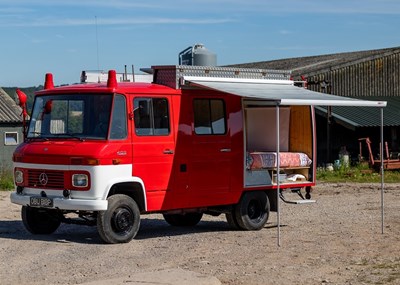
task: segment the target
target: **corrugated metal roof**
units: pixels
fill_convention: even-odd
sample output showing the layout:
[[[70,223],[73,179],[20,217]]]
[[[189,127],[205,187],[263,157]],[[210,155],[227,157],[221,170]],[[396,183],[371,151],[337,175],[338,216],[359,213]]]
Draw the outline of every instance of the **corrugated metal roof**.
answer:
[[[235,67],[250,68],[277,69],[291,70],[293,76],[305,75],[310,76],[331,70],[355,64],[356,63],[367,61],[392,54],[400,53],[400,47],[389,48],[372,50],[349,52],[332,54],[313,56],[283,59],[267,61],[246,63],[230,65]]]
[[[292,76],[295,78],[303,75],[307,77],[316,76],[327,73],[332,73],[336,70],[340,70],[356,66],[362,69],[357,73],[341,73],[341,77],[332,79],[333,74],[329,79],[336,91],[332,90],[332,94],[353,97],[364,100],[370,100],[387,101],[387,106],[384,110],[384,126],[400,126],[400,97],[395,95],[399,94],[398,75],[398,56],[400,53],[400,47],[390,48],[342,53],[284,59],[268,61],[239,64],[231,65],[236,67],[249,68],[280,69],[292,70]],[[345,126],[353,129],[360,127],[379,127],[381,122],[380,117],[380,111],[374,108],[358,107],[344,107],[337,106],[332,107],[333,117]],[[392,58],[390,62],[379,62],[375,65],[366,65],[362,68],[357,65],[361,63],[373,62],[383,58]],[[326,107],[316,107],[316,111],[326,115]],[[338,92],[340,82],[341,86],[343,92]],[[386,64],[385,70],[381,67],[384,63]],[[364,69],[366,69],[370,72],[366,74]],[[375,95],[384,95],[379,97]]]
[[[0,123],[21,123],[22,121],[22,117],[21,115],[22,111],[21,109],[9,95],[1,88],[0,89]]]
[[[364,127],[379,127],[381,123],[380,111],[375,108],[359,107],[349,107],[334,106],[332,109],[332,116],[337,120],[343,124],[353,128]],[[357,97],[357,99],[378,100],[387,101],[387,105],[384,109],[384,126],[400,126],[400,116],[399,112],[400,108],[400,97],[392,97],[388,96],[384,97],[373,97],[367,96],[369,97]],[[327,107],[315,107],[316,111],[322,115],[326,115],[327,111]]]

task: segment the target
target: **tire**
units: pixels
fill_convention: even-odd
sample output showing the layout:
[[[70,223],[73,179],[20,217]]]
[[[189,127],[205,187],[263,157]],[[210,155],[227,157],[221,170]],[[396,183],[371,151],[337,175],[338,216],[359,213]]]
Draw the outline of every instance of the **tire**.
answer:
[[[165,221],[169,224],[173,226],[185,227],[189,227],[197,225],[200,221],[203,215],[203,213],[187,213],[185,214],[163,214]]]
[[[130,242],[136,235],[140,226],[140,212],[136,202],[130,196],[119,194],[108,197],[108,209],[105,211],[99,211],[97,217],[97,229],[100,236],[103,241],[110,244],[123,243]]]
[[[251,192],[245,192],[240,200],[238,205],[236,205],[235,210],[235,217],[238,224],[241,229],[246,230],[259,230],[263,228],[269,218],[270,206],[268,198],[265,192],[259,191],[253,191]]]
[[[236,219],[235,212],[235,207],[234,207],[231,212],[225,214],[226,218],[227,221],[230,228],[234,230],[242,230],[242,229],[238,223]]]
[[[30,233],[35,234],[51,234],[55,232],[61,224],[62,216],[57,210],[49,209],[38,208],[26,206],[22,206],[21,213],[23,223],[25,227]]]

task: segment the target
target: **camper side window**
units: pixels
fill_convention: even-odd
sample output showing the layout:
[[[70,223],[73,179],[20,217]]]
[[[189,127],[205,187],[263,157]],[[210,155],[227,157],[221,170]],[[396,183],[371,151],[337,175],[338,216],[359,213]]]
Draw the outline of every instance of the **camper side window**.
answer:
[[[224,101],[220,99],[194,99],[194,123],[195,133],[201,135],[220,135],[226,133],[226,122]]]
[[[143,135],[141,136],[150,135],[168,135],[170,132],[170,125],[168,101],[164,98],[134,98],[134,117],[135,131],[137,135]]]

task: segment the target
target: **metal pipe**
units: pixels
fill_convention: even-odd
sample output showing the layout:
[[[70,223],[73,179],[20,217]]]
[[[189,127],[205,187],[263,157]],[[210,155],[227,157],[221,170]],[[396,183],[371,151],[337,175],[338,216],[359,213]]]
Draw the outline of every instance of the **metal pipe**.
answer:
[[[384,234],[384,168],[383,149],[383,144],[384,138],[383,133],[384,119],[383,112],[383,108],[379,108],[381,109],[381,124],[380,135],[381,139],[380,150],[381,154],[380,158],[381,162],[381,187],[381,233]]]
[[[277,102],[276,105],[276,151],[277,157],[276,161],[277,165],[276,170],[277,195],[277,242],[279,248],[281,246],[280,235],[280,196],[279,198],[280,190],[280,181],[279,177],[280,167],[280,113],[279,102]],[[273,176],[272,174],[272,178],[273,180]]]

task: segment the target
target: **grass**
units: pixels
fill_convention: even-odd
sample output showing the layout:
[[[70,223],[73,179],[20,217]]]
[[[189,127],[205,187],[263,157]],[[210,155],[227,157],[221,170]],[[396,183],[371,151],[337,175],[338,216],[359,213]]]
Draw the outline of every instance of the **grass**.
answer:
[[[0,172],[0,190],[7,190],[5,191],[13,190],[14,188],[13,175],[11,171],[2,171],[4,172]]]
[[[359,274],[357,276],[358,281],[363,284],[377,284],[381,285],[388,284],[399,284],[400,278],[400,258],[396,258],[393,260],[388,260],[377,263],[364,259],[359,263],[355,264],[363,267]]]
[[[362,164],[357,165],[349,167],[341,166],[330,171],[323,168],[317,168],[317,180],[323,182],[347,182],[370,183],[377,183],[381,182],[381,174],[369,168],[368,165]],[[385,183],[400,183],[400,171],[394,170],[385,170],[384,173],[384,179]]]

